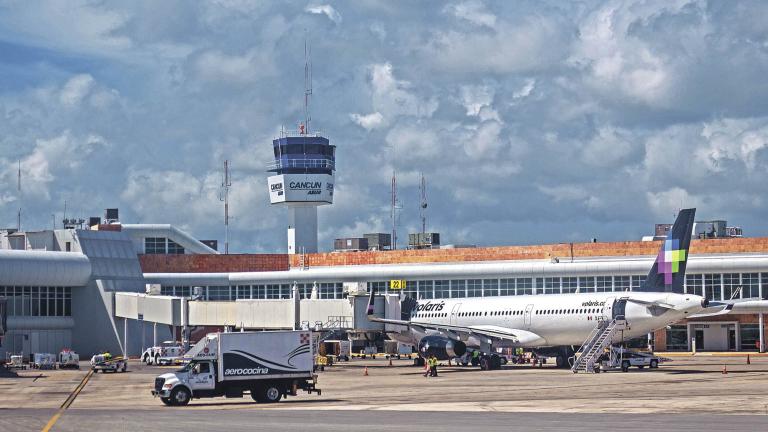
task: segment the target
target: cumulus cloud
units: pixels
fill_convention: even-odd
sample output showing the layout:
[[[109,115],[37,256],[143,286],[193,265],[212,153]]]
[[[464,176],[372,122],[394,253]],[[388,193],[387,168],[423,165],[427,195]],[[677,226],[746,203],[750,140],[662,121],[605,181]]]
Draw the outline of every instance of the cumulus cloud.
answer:
[[[399,116],[430,117],[438,107],[438,101],[432,98],[421,98],[411,91],[412,84],[404,80],[400,80],[395,77],[392,64],[388,62],[370,65],[369,71],[370,75],[369,79],[371,95],[371,104],[374,109],[374,113],[364,114],[351,113],[351,118],[358,124],[367,129],[373,129],[387,125]]]
[[[336,24],[340,24],[342,21],[341,15],[333,6],[325,4],[327,5],[310,5],[306,6],[305,11],[312,14],[321,14],[325,15],[332,21]]]
[[[383,124],[384,118],[380,112],[376,112],[369,114],[365,115],[355,114],[350,115],[351,119],[362,127],[368,130],[375,129]]]
[[[390,176],[398,172],[401,238],[418,224],[418,182],[423,171],[429,187],[430,226],[443,231],[445,241],[484,244],[540,242],[597,237],[603,239],[640,238],[654,222],[670,221],[678,206],[697,205],[701,218],[725,218],[754,234],[766,234],[764,187],[768,179],[768,44],[763,3],[710,3],[691,0],[549,4],[454,0],[438,7],[421,2],[365,3],[342,9],[334,3],[304,0],[279,3],[218,0],[200,4],[173,0],[162,4],[94,2],[43,2],[31,9],[21,2],[6,4],[0,17],[0,38],[7,53],[0,61],[0,73],[8,84],[0,92],[0,224],[15,224],[17,163],[23,162],[25,226],[48,227],[51,211],[63,201],[83,203],[83,217],[107,207],[121,207],[125,221],[175,223],[199,237],[223,239],[222,205],[218,198],[221,161],[228,158],[234,167],[231,209],[232,251],[285,251],[285,210],[268,204],[265,169],[273,156],[271,140],[303,118],[304,30],[313,41],[314,88],[310,116],[337,147],[336,204],[320,208],[321,248],[331,249],[333,237],[389,228]]]
[[[633,146],[631,139],[626,132],[609,126],[605,126],[597,130],[595,136],[585,145],[582,155],[582,160],[591,165],[610,167],[618,167],[629,156],[633,150]]]
[[[475,25],[486,26],[490,28],[495,28],[497,17],[492,13],[488,11],[482,2],[475,0],[471,0],[446,6],[445,10],[458,18],[463,19]]]
[[[64,131],[60,136],[44,139],[38,139],[32,151],[17,162],[12,160],[0,159],[0,182],[7,190],[11,190],[11,185],[16,185],[18,170],[22,172],[22,193],[27,196],[49,199],[51,186],[61,187],[53,183],[63,175],[76,174],[77,170],[86,162],[92,153],[105,149],[108,145],[104,138],[97,135],[91,135],[83,137],[76,137],[69,131]]]

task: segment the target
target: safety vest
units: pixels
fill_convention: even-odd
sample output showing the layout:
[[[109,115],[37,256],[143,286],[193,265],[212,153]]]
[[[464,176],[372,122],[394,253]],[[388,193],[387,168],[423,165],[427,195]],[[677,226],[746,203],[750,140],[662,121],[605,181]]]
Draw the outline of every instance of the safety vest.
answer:
[[[479,352],[477,351],[473,351],[472,356],[473,358],[477,358],[479,356]]]

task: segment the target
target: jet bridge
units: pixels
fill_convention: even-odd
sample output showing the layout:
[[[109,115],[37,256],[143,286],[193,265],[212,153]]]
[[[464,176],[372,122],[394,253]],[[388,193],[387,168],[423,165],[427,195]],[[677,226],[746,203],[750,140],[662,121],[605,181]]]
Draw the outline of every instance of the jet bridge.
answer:
[[[298,328],[310,328],[317,331],[343,331],[353,338],[370,339],[385,331],[397,330],[392,326],[368,321],[367,312],[368,297],[364,295],[349,296],[345,299],[272,299],[221,301],[200,301],[179,297],[120,292],[115,294],[114,315],[119,318],[142,321],[157,328],[157,324],[184,329],[197,326],[216,327],[225,327],[266,330],[278,330]],[[398,295],[377,296],[374,302],[374,314],[384,317],[400,318],[400,304]],[[124,339],[131,337],[125,330]]]

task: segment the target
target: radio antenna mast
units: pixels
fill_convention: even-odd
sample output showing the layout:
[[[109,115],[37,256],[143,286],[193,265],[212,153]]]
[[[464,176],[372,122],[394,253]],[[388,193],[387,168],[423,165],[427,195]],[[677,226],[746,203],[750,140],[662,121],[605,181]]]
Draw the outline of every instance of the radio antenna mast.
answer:
[[[19,203],[19,207],[17,217],[17,229],[20,233],[21,229],[22,198],[21,179],[21,162],[19,159],[18,164],[18,168],[17,187]]]
[[[396,172],[394,169],[393,172],[391,182],[391,211],[392,233],[392,238],[391,249],[396,251],[397,247],[397,238],[398,216],[398,210],[402,209],[402,206],[397,197],[397,191]]]
[[[224,248],[225,254],[229,254],[229,202],[228,198],[229,194],[229,190],[232,185],[229,170],[228,160],[224,160],[224,171],[222,177],[221,189],[219,199],[224,202],[224,214],[225,236]]]
[[[422,224],[422,234],[426,234],[426,218],[427,220],[426,212],[428,204],[427,205],[426,187],[426,183],[425,178],[423,172],[421,173],[420,192],[420,206],[419,211]]]
[[[305,80],[304,100],[305,134],[310,134],[310,128],[311,116],[310,113],[310,105],[312,93],[312,76],[311,53],[311,45],[308,43],[306,29],[305,31],[304,53],[305,55],[304,82]]]

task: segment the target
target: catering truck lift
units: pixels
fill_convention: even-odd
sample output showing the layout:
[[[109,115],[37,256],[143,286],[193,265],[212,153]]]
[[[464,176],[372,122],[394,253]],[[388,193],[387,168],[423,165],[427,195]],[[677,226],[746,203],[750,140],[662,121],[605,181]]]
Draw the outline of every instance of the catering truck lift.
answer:
[[[194,398],[206,398],[223,396],[228,398],[243,397],[244,392],[249,392],[254,401],[264,403],[278,402],[282,397],[295,396],[301,390],[311,393],[322,393],[316,386],[317,376],[314,371],[315,348],[311,331],[271,331],[263,332],[212,333],[198,342],[185,356],[191,361],[182,368],[174,372],[161,375],[156,378],[152,395],[159,396],[165,405],[186,405]]]

